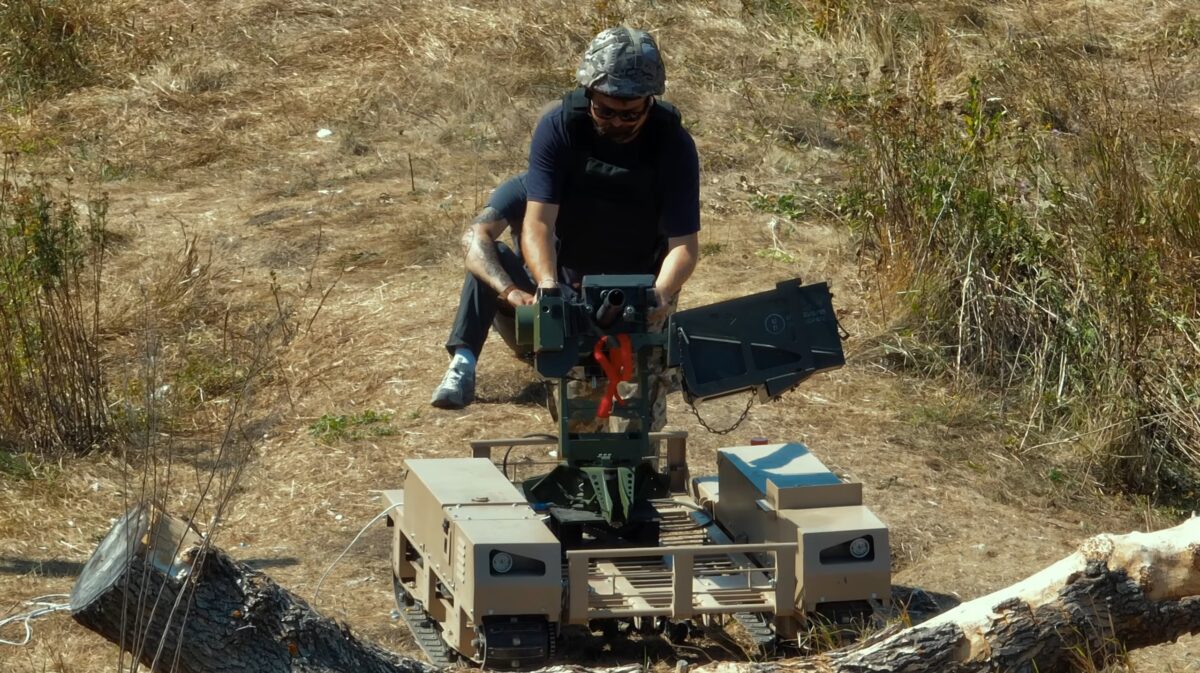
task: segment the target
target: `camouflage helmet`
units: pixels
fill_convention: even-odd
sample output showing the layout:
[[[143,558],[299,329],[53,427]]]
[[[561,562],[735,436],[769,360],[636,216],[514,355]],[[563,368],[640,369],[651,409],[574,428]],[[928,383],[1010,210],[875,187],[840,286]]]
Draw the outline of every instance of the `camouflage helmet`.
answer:
[[[665,70],[655,39],[648,32],[623,26],[603,30],[594,38],[585,52],[577,72],[577,82],[587,89],[618,98],[636,98],[662,94],[665,88]]]

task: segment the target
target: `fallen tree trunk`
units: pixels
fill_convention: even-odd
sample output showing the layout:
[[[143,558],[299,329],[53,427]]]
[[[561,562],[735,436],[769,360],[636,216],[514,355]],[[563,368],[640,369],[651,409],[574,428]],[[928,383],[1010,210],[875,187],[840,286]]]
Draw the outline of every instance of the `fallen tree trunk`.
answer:
[[[185,523],[144,505],[128,512],[111,530],[80,574],[70,598],[71,612],[76,621],[115,643],[152,671],[190,673],[260,673],[358,671],[365,673],[432,673],[436,667],[391,653],[353,637],[348,628],[320,615],[303,601],[266,577],[209,545]]]
[[[1153,533],[1096,536],[1084,542],[1074,554],[1014,585],[961,605],[921,624],[890,635],[881,635],[857,646],[825,656],[826,670],[854,672],[929,671],[968,672],[991,671],[1052,673],[1100,669],[1126,651],[1166,642],[1200,631],[1200,518],[1194,517],[1177,527]]]
[[[920,673],[999,671],[1051,673],[1103,667],[1114,655],[1200,631],[1200,517],[1174,528],[1149,534],[1101,535],[1086,541],[1076,553],[1019,583],[960,606],[917,626],[878,634],[852,647],[809,658],[764,664],[719,664],[718,669],[766,671],[776,670],[851,673],[895,672]],[[71,596],[75,620],[115,642],[153,670],[204,673],[230,671],[354,671],[398,673],[431,673],[433,667],[353,638],[348,629],[324,617],[267,578],[210,546],[184,523],[145,507],[132,510],[114,527],[84,569]],[[547,671],[590,671],[582,666],[557,666]]]

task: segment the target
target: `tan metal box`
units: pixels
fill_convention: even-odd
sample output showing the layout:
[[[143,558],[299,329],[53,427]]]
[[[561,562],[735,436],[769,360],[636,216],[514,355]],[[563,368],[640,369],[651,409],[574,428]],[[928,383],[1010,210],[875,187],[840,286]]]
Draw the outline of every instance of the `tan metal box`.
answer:
[[[794,541],[781,539],[775,530],[775,518],[773,508],[767,499],[768,483],[774,483],[778,489],[793,489],[811,486],[837,485],[842,483],[806,447],[798,443],[721,448],[718,452],[718,477],[719,499],[716,505],[716,517],[737,542],[754,543],[772,541]]]
[[[796,574],[799,598],[798,605],[804,612],[812,612],[822,603],[868,600],[890,600],[890,548],[887,528],[869,509],[861,505],[848,506],[782,510],[778,513],[781,535],[785,540],[798,542]],[[857,559],[851,552],[851,546],[857,540],[864,540],[867,547],[864,555]]]
[[[796,542],[797,607],[805,613],[814,612],[819,604],[890,599],[890,550],[887,527],[862,503],[862,484],[842,482],[800,443],[722,448],[718,454],[718,485],[715,506],[717,520],[740,542]]]
[[[486,458],[454,459],[413,459],[405,461],[407,469],[403,492],[388,493],[389,503],[402,504],[400,526],[422,560],[417,569],[414,596],[442,626],[442,637],[458,651],[470,657],[476,653],[475,628],[490,616],[544,615],[551,624],[561,619],[562,601],[561,546],[537,513],[532,510],[519,490]],[[393,557],[403,559],[402,541],[399,531]]]

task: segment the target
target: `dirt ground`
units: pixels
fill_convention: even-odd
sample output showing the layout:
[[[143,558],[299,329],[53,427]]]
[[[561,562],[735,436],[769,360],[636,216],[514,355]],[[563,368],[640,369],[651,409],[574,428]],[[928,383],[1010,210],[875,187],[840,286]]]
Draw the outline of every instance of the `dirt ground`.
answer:
[[[191,40],[127,82],[88,89],[45,106],[26,123],[55,130],[66,150],[46,155],[44,166],[96,166],[79,148],[88,147],[124,172],[99,186],[111,197],[110,224],[121,236],[108,265],[108,308],[130,324],[108,324],[113,351],[136,352],[139,292],[172,269],[191,238],[206,262],[206,302],[271,313],[272,278],[297,307],[299,330],[278,358],[254,410],[260,437],[216,537],[216,545],[308,600],[328,569],[315,606],[389,649],[416,655],[415,643],[392,613],[387,531],[378,524],[328,570],[382,506],[378,490],[397,487],[403,458],[465,455],[469,439],[553,431],[533,374],[494,340],[482,354],[478,402],[462,411],[433,410],[428,400],[447,363],[443,346],[463,274],[457,236],[495,184],[521,166],[536,111],[568,83],[574,56],[608,7],[549,2],[484,5],[264,2],[225,3],[207,12],[180,1],[146,11],[147,32],[192,23]],[[1014,582],[1066,555],[1091,534],[1161,527],[1172,523],[1137,501],[1060,478],[1041,452],[1012,450],[1014,429],[1001,416],[1002,400],[982,400],[949,382],[924,380],[885,368],[868,347],[882,329],[848,231],[817,214],[786,222],[751,207],[752,195],[802,189],[814,194],[838,176],[839,149],[749,132],[756,113],[802,118],[812,129],[836,131],[785,93],[766,93],[782,49],[815,64],[838,46],[799,37],[773,23],[738,22],[737,2],[626,8],[630,22],[661,27],[660,39],[677,73],[669,92],[690,119],[703,158],[703,261],[681,297],[683,308],[762,290],[785,278],[830,281],[845,329],[850,363],[753,412],[737,431],[725,437],[704,432],[681,399],[670,400],[670,427],[688,431],[692,474],[713,470],[715,449],[755,437],[804,442],[836,473],[863,483],[866,501],[892,530],[894,582],[969,600]],[[21,600],[65,592],[109,526],[142,492],[141,474],[110,453],[47,466],[38,480],[0,479],[0,616],[22,611]],[[114,667],[116,649],[60,614],[33,623],[33,639],[24,647],[0,646],[0,672],[89,672]],[[212,465],[211,446],[188,452],[186,440],[160,440],[178,447],[166,503],[180,512],[191,510]],[[1200,641],[1187,639],[1132,654],[1131,668],[1140,671],[1200,671]],[[339,439],[310,432],[320,417],[368,410],[390,414],[388,435]],[[744,397],[700,406],[712,426],[736,419]],[[193,417],[223,418],[232,402],[228,394],[188,407]],[[210,315],[185,332],[202,341],[220,333]],[[503,70],[486,82],[471,80],[490,60]],[[730,45],[736,66],[711,54],[712,44]],[[722,87],[731,67],[743,68],[734,92]]]

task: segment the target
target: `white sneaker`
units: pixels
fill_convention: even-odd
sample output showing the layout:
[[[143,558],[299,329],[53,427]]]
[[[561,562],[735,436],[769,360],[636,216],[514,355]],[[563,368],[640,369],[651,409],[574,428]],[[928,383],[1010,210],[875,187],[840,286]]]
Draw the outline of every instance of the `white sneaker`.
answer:
[[[460,409],[470,404],[475,398],[475,371],[465,358],[454,356],[441,382],[433,393],[431,404],[436,407],[446,409]]]

